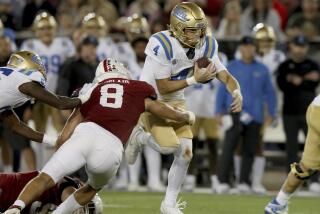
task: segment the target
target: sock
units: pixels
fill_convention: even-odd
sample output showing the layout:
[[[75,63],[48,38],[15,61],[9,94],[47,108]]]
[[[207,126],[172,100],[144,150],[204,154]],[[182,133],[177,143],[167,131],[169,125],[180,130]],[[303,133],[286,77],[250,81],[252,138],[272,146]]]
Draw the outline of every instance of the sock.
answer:
[[[9,173],[13,172],[13,168],[12,165],[4,165],[3,167],[4,173]]]
[[[160,185],[161,183],[160,175],[161,163],[161,155],[153,149],[148,145],[147,144],[144,148],[144,155],[146,160],[146,164],[148,176],[148,183],[147,181],[148,186],[156,185]]]
[[[142,162],[141,158],[141,154],[139,154],[136,161],[133,165],[128,165],[129,173],[129,183],[133,185],[139,185],[139,178],[141,166],[141,162]]]
[[[239,183],[240,182],[240,178],[241,164],[241,156],[237,155],[235,155],[233,156],[234,160],[234,167],[235,179],[236,183]]]
[[[253,186],[258,185],[262,185],[262,179],[264,174],[265,166],[265,158],[260,156],[256,156],[254,159],[253,165],[252,168],[252,184]]]
[[[25,204],[22,200],[16,200],[13,205],[16,206],[20,207],[22,211],[24,209],[26,205]]]
[[[276,200],[280,205],[286,205],[288,202],[292,194],[287,193],[282,190],[281,189],[276,198]]]
[[[174,207],[179,193],[180,192],[182,183],[183,183],[187,173],[189,164],[192,157],[192,140],[191,139],[181,138],[180,140],[180,144],[179,148],[175,154],[174,159],[174,160],[169,171],[168,178],[168,184],[164,201],[169,206]],[[187,150],[189,150],[191,154],[191,156],[187,157],[186,156]]]
[[[67,214],[71,213],[76,210],[82,207],[76,200],[73,192],[73,194],[68,197],[63,203],[59,205],[55,211],[54,210],[53,214]]]

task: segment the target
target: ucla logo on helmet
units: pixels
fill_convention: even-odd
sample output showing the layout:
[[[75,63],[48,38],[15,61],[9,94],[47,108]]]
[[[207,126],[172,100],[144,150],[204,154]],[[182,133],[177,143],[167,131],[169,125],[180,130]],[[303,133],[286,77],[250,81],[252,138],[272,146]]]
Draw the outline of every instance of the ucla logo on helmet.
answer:
[[[41,59],[39,56],[33,55],[31,58],[32,61],[39,65],[43,66]]]
[[[183,8],[179,8],[179,7],[175,9],[172,14],[174,16],[180,20],[184,22],[189,21],[188,17],[187,19],[187,14],[185,10]]]

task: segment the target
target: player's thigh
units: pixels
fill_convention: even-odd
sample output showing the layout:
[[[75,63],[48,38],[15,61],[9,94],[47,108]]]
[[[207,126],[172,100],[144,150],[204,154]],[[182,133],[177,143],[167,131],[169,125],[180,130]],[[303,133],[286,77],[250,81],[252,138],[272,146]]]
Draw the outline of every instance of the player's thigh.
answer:
[[[307,115],[308,133],[306,139],[304,150],[301,161],[303,165],[310,169],[315,169],[320,170],[320,122],[319,124],[320,116],[320,107],[314,106],[310,106],[307,111]]]
[[[192,129],[191,131],[191,126],[183,123],[177,123],[175,122],[171,124],[174,129],[178,138],[184,138],[191,139],[193,138]],[[170,105],[173,107],[181,108],[186,110],[186,105],[184,101],[174,101],[172,102],[166,103]]]
[[[200,128],[202,124],[202,122],[204,118],[200,117],[196,117],[195,123],[191,126],[192,133],[195,138],[197,138],[199,135]]]
[[[213,118],[204,118],[202,125],[203,130],[204,130],[206,138],[209,139],[219,139],[219,124],[218,120],[217,120]]]
[[[94,137],[91,130],[86,127],[82,122],[76,128],[71,136],[54,154],[44,167],[42,171],[47,174],[56,182],[60,180],[63,176],[71,174],[79,169],[85,165],[87,153],[89,153],[91,149],[90,144]]]
[[[94,144],[92,145],[93,147],[87,158],[86,169],[88,175],[90,187],[91,186],[96,189],[100,189],[101,188],[108,183],[111,178],[115,175],[121,163],[123,151],[123,146],[120,140],[111,133],[101,128],[100,132],[97,132]]]
[[[176,133],[173,127],[165,120],[156,116],[146,112],[141,116],[141,120],[146,130],[147,131],[151,133],[157,143],[162,147],[172,147],[176,148],[178,147],[180,143]]]

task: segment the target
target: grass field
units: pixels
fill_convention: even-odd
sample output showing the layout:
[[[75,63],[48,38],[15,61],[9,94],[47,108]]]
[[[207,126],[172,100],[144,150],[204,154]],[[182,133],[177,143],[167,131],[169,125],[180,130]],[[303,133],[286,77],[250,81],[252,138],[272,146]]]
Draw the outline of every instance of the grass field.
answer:
[[[272,197],[252,196],[226,195],[196,194],[188,193],[184,193],[180,196],[189,203],[184,212],[186,214],[260,214],[264,213],[264,207]],[[103,213],[108,214],[159,214],[159,207],[164,193],[160,193],[122,192],[111,192],[103,191],[100,195],[102,198],[105,205]],[[291,202],[289,212],[291,214],[320,214],[320,197],[296,197]]]

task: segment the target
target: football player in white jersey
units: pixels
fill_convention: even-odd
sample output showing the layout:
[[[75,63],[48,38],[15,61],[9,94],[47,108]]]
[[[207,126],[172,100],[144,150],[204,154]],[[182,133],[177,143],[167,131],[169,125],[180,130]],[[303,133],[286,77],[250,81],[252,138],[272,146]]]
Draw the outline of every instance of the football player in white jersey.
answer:
[[[184,88],[194,84],[207,82],[215,77],[225,84],[232,95],[234,99],[230,109],[233,112],[239,112],[242,108],[242,97],[239,84],[229,73],[220,61],[218,57],[218,45],[216,41],[213,37],[207,35],[207,23],[205,15],[201,8],[194,3],[185,2],[179,4],[174,7],[171,13],[169,30],[160,32],[151,36],[145,51],[147,55],[142,74],[140,79],[145,81],[154,86],[161,100],[166,103],[176,108],[185,108]],[[168,185],[165,198],[161,204],[160,211],[164,214],[178,214],[182,213],[181,209],[183,204],[176,201],[182,184],[187,172],[189,163],[192,157],[192,137],[191,127],[170,121],[160,119],[145,113],[142,117],[144,129],[152,134],[147,134],[141,127],[137,126],[133,132],[131,139],[126,149],[126,156],[129,163],[135,162],[139,149],[143,144],[147,143],[153,148],[158,151],[165,154],[174,153],[174,159],[168,175]],[[211,62],[207,68],[199,68],[195,62],[202,57],[207,57]]]
[[[308,126],[308,131],[302,157],[299,163],[291,163],[291,171],[288,175],[286,180],[277,196],[265,207],[265,214],[288,214],[288,204],[290,199],[293,195],[296,190],[308,179],[314,174],[320,170],[320,110],[320,95],[318,95],[309,106],[306,113],[307,124]]]
[[[34,141],[51,144],[51,145],[55,143],[55,139],[42,133],[33,130],[18,119],[12,109],[21,105],[33,98],[34,98],[42,102],[59,109],[71,109],[85,102],[88,97],[70,98],[55,95],[45,89],[46,79],[46,71],[40,57],[35,53],[28,51],[21,51],[12,54],[8,62],[6,67],[0,67],[0,112],[0,119],[6,124],[15,132],[25,137]]]
[[[81,25],[83,33],[94,36],[99,40],[99,44],[97,48],[97,55],[99,60],[102,60],[106,58],[115,57],[117,56],[117,47],[115,43],[113,41],[108,35],[109,29],[109,27],[103,17],[94,13],[89,13],[83,18],[82,23],[82,25]]]
[[[35,18],[32,26],[35,32],[36,38],[29,39],[23,42],[20,49],[25,50],[32,51],[38,53],[43,61],[47,71],[47,84],[46,88],[51,92],[55,92],[57,85],[58,78],[60,67],[67,58],[75,55],[75,48],[72,42],[69,38],[65,37],[55,37],[57,29],[57,24],[55,18],[47,12],[41,12]]]

